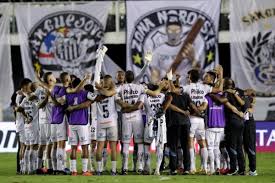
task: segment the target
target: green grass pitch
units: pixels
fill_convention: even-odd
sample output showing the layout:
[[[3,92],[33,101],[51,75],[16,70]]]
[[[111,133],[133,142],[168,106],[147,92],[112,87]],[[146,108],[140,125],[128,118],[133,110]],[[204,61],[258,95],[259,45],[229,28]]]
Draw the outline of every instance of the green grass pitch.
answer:
[[[245,176],[201,176],[203,175],[185,176],[181,175],[173,176],[164,175],[160,176],[152,176],[134,175],[120,176],[122,175],[115,176],[105,175],[101,176],[97,176],[85,177],[80,175],[75,177],[69,176],[48,176],[50,175],[42,176],[34,175],[30,176],[24,175],[16,175],[16,154],[12,153],[0,153],[0,183],[6,183],[4,182],[15,183],[26,183],[33,182],[48,183],[67,182],[80,183],[84,182],[93,183],[104,183],[108,182],[117,183],[142,183],[149,182],[147,183],[162,182],[172,182],[174,183],[179,182],[183,183],[184,182],[192,183],[199,182],[203,182],[214,183],[221,182],[240,183],[244,182],[255,183],[266,183],[275,182],[275,153],[259,153],[257,156],[257,171],[259,175],[257,177]],[[78,171],[81,172],[81,164],[78,160]],[[152,166],[154,166],[155,158],[156,157],[152,157]],[[119,161],[117,165],[119,169],[121,166],[121,161]],[[110,161],[107,166],[110,167]],[[128,166],[131,168],[131,165]],[[122,158],[118,158],[119,160]]]

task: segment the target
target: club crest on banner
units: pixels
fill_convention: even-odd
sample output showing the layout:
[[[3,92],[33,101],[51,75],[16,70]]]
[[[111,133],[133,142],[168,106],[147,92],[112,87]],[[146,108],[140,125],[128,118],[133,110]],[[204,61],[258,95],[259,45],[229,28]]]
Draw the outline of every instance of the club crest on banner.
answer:
[[[166,7],[153,10],[148,12],[142,16],[135,22],[134,29],[131,34],[128,45],[130,46],[129,54],[131,63],[138,67],[138,68],[142,68],[144,64],[143,58],[144,54],[144,51],[149,50],[154,51],[159,47],[167,42],[169,36],[174,36],[168,34],[166,30],[167,24],[167,20],[176,22],[178,19],[182,28],[182,31],[178,37],[181,41],[181,45],[192,26],[198,18],[202,18],[205,22],[194,44],[195,48],[197,44],[197,46],[204,45],[204,49],[202,53],[204,58],[203,62],[201,66],[203,69],[215,62],[216,56],[215,57],[216,52],[217,34],[214,24],[214,20],[209,16],[205,13],[197,9],[184,7]],[[166,59],[165,52],[160,58]]]
[[[246,43],[246,54],[244,57],[254,71],[257,81],[263,83],[261,84],[270,85],[274,85],[275,83],[275,36],[274,32],[270,31],[268,32],[260,32],[254,36],[248,41]]]
[[[31,57],[34,68],[37,71],[48,72],[46,71],[56,72],[65,71],[79,76],[87,70],[95,65],[96,59],[96,50],[101,45],[104,32],[103,26],[97,19],[90,15],[83,12],[75,11],[60,11],[55,13],[50,14],[43,18],[36,24],[32,28],[28,35]]]

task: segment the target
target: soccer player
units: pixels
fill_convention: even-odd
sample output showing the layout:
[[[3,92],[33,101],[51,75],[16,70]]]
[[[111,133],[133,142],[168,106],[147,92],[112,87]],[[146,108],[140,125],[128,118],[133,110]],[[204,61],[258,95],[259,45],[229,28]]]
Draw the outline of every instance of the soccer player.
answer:
[[[243,143],[243,136],[244,122],[243,118],[237,115],[227,108],[226,109],[225,113],[226,117],[225,136],[226,141],[227,149],[230,159],[230,170],[228,174],[229,175],[244,175],[245,168],[244,164]],[[238,111],[242,111],[242,107],[243,107],[245,103],[241,98],[239,95],[239,92],[235,90],[235,85],[233,80],[228,78],[227,77],[224,81],[224,90],[225,90],[224,94],[226,98],[227,98],[229,103],[236,107]],[[237,163],[238,161],[238,166],[239,168],[237,170]]]
[[[88,161],[89,153],[88,146],[90,143],[90,127],[88,123],[88,112],[87,108],[83,109],[80,109],[72,111],[69,114],[68,122],[69,124],[69,142],[72,148],[71,157],[70,155],[71,160],[70,163],[72,174],[73,176],[77,175],[76,156],[78,142],[81,146],[82,150],[82,175],[85,176],[89,176],[93,175],[88,171]],[[84,90],[80,90],[80,91],[73,93],[67,93],[66,96],[66,102],[68,106],[71,106],[80,104],[86,101],[88,96],[88,92]],[[76,78],[72,83],[72,87],[75,88],[78,86],[81,81],[80,79]]]
[[[128,163],[129,147],[130,141],[132,134],[134,135],[134,139],[136,144],[138,144],[138,154],[139,172],[142,173],[143,169],[142,160],[143,162],[143,134],[144,124],[143,122],[141,110],[140,109],[135,111],[127,113],[123,113],[122,116],[122,131],[123,153],[123,163],[122,174],[127,174],[128,168]],[[119,96],[120,97],[122,102],[125,102],[129,104],[133,104],[133,105],[139,102],[140,96],[145,93],[154,96],[158,95],[163,87],[161,84],[158,90],[153,91],[146,89],[141,85],[132,83],[134,80],[134,75],[132,71],[127,71],[125,75],[126,80],[126,84],[123,85],[118,88],[118,92]]]
[[[53,104],[54,104],[52,108],[51,135],[51,139],[53,143],[52,153],[51,153],[53,169],[57,174],[67,174],[64,172],[65,166],[65,143],[67,139],[67,117],[65,114],[65,104],[64,100],[60,100],[66,95],[66,90],[69,86],[71,82],[70,76],[68,73],[64,72],[60,74],[60,79],[62,83],[62,86],[55,85],[52,91],[51,92],[51,97]]]
[[[32,95],[35,90],[34,85],[33,83],[28,83],[27,85],[27,89],[25,95],[25,97],[16,111],[21,112],[25,119],[24,120],[25,124],[24,129],[25,127],[25,138],[26,150],[24,155],[25,157],[25,173],[31,174],[35,173],[34,170],[35,172],[37,168],[38,146],[39,131],[38,114],[38,110],[40,106],[36,96]]]
[[[25,154],[25,135],[24,120],[24,116],[19,112],[17,112],[17,108],[18,108],[25,97],[24,93],[27,93],[28,91],[28,84],[32,82],[30,79],[26,78],[25,78],[21,81],[20,86],[20,90],[16,92],[16,97],[15,101],[16,105],[15,107],[16,117],[16,130],[19,134],[20,149],[19,153],[20,165],[20,173],[25,173],[26,170],[24,168],[27,162],[26,158],[28,157],[23,155]]]
[[[252,176],[256,176],[258,175],[256,169],[256,127],[253,114],[255,105],[255,91],[251,89],[244,90],[245,100],[249,102],[247,102],[247,109],[246,113],[248,114],[247,118],[244,124],[244,135],[243,133],[244,141],[244,149],[248,156],[249,162],[249,175]]]

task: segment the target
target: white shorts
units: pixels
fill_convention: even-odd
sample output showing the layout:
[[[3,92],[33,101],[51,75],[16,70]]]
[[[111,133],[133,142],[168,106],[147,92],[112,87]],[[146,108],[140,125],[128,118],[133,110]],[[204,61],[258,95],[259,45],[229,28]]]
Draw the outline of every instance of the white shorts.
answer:
[[[51,124],[51,142],[57,142],[67,140],[67,124],[66,117],[64,117],[64,121],[60,124]]]
[[[164,146],[165,143],[167,143],[167,135],[166,120],[165,116],[160,117],[162,118],[156,119],[158,120],[157,127],[152,124],[154,124],[154,120],[152,117],[148,117],[147,120],[147,122],[144,129],[144,142],[147,143],[151,144],[155,138],[155,140],[156,146],[160,145]]]
[[[69,125],[69,144],[75,146],[79,144],[82,145],[86,145],[90,144],[90,132],[89,125]]]
[[[51,125],[46,123],[44,124],[40,124],[39,127],[39,144],[42,145],[46,145],[51,143]]]
[[[28,128],[26,129],[25,130],[25,144],[28,145],[34,145],[38,144],[39,140],[39,130],[36,128]]]
[[[118,141],[118,127],[116,126],[112,126],[114,127],[104,128],[96,129],[98,130],[97,133],[97,141]]]
[[[96,142],[97,138],[97,121],[92,121],[92,124],[90,126],[90,138],[91,140],[95,140]]]
[[[19,141],[20,143],[24,143],[24,145],[26,141],[25,134],[25,130],[22,130],[18,132],[19,134]]]
[[[195,137],[197,140],[205,140],[205,128],[204,119],[199,117],[191,116],[190,119],[191,126],[190,129],[190,137],[193,138]]]
[[[134,119],[127,119],[123,114],[122,121],[122,143],[130,143],[132,135],[134,136],[134,142],[137,143],[142,143],[143,141],[144,135],[144,123],[142,117],[143,116],[138,117]]]
[[[206,134],[207,148],[210,150],[215,149],[219,149],[220,142],[224,139],[224,129],[222,128],[209,128],[206,130]]]

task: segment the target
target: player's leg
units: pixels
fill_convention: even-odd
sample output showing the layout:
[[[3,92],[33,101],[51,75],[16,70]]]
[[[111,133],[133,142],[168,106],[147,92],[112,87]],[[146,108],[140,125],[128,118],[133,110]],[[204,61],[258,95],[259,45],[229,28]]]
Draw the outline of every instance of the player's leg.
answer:
[[[96,142],[97,144],[96,140],[91,140],[90,147],[90,168],[91,172],[94,172],[95,171],[94,167],[95,168],[94,162],[96,154],[95,149],[96,151]]]
[[[100,128],[98,129],[97,130],[97,145],[96,154],[97,170],[97,175],[101,175],[103,171],[103,164],[102,157],[102,153],[104,146],[107,136],[107,132],[106,128]]]
[[[122,136],[123,150],[122,167],[122,174],[125,175],[127,174],[128,168],[128,164],[129,150],[130,142],[132,134],[132,121],[129,121],[123,117],[122,124]]]
[[[90,134],[89,132],[90,130],[88,125],[76,125],[77,127],[77,133],[80,146],[81,144],[82,150],[82,175],[85,176],[89,176],[93,175],[89,172],[88,171],[88,167],[89,153],[88,146],[90,142]]]
[[[237,138],[237,152],[238,168],[238,174],[241,175],[245,175],[245,163],[243,151],[243,126],[241,126],[241,127],[237,129],[238,133]]]
[[[105,141],[103,151],[102,149],[102,154],[103,168],[103,173],[106,169],[106,168],[108,157],[108,150],[107,152],[108,141]]]
[[[207,172],[207,168],[208,154],[207,147],[205,139],[205,129],[204,120],[201,118],[196,119],[198,120],[198,128],[196,130],[196,138],[198,141],[199,146],[200,144],[200,151],[202,166],[202,174],[206,174]]]
[[[195,159],[195,155],[194,142],[195,132],[197,127],[197,123],[192,122],[195,120],[191,117],[190,119],[191,125],[190,130],[190,134],[189,134],[190,136],[189,141],[188,145],[189,144],[190,160],[190,172],[191,174],[196,172]]]
[[[65,148],[67,137],[67,126],[66,117],[64,117],[64,121],[60,124],[58,124],[57,129],[57,139],[58,143],[57,150],[57,170],[60,172],[64,173],[64,170],[66,166],[65,152],[66,154]]]
[[[138,172],[141,173],[143,172],[143,167],[144,151],[144,146],[143,142],[144,136],[144,125],[142,117],[141,119],[133,122],[133,133],[135,141],[136,144],[137,142],[138,148],[137,158],[138,168]]]
[[[190,124],[184,124],[186,125],[182,125],[180,141],[183,153],[183,160],[184,170],[184,174],[190,174],[190,155],[189,146],[188,142],[190,137]]]
[[[57,169],[57,155],[56,157],[57,153],[57,124],[51,124],[51,140],[53,143],[51,151],[51,155],[52,165],[53,172],[55,175],[55,173]]]
[[[237,142],[238,140],[236,131],[235,127],[233,130],[233,127],[229,127],[227,128],[226,137],[226,147],[230,160],[230,171],[228,173],[229,175],[233,175],[237,174],[237,164],[236,166],[237,158]]]
[[[42,174],[43,172],[42,170],[43,166],[42,168],[43,162],[43,154],[46,149],[47,140],[46,135],[46,124],[40,124],[39,139],[38,157],[37,162],[37,174]]]
[[[71,145],[71,149],[70,160],[70,168],[71,174],[72,176],[76,176],[77,174],[77,160],[76,162],[77,154],[77,145],[72,145],[73,144],[75,143],[70,143]]]
[[[117,153],[116,144],[117,146],[118,136],[118,127],[116,126],[114,126],[107,129],[107,139],[109,142],[109,143],[111,150],[111,166],[112,164],[111,171],[111,175],[116,175],[117,159],[116,160]]]
[[[77,160],[76,162],[77,154],[77,149],[78,141],[77,130],[75,125],[69,125],[69,143],[71,146],[70,163],[70,169],[72,176],[76,176],[77,174]]]
[[[170,159],[169,165],[170,169],[170,174],[173,175],[177,174],[176,170],[177,168],[177,155],[178,139],[179,138],[178,135],[177,126],[172,126],[168,128],[168,140],[170,151],[169,153]]]
[[[215,158],[214,152],[215,142],[215,133],[213,132],[209,129],[207,129],[206,132],[206,138],[207,144],[208,156],[210,163],[209,161],[210,165],[210,172],[208,173],[213,174],[215,173],[215,160],[214,162]]]
[[[20,160],[20,171],[23,175],[25,164],[24,159],[25,149],[26,151],[25,140],[25,131],[23,130],[19,132],[19,136],[20,148],[20,152],[19,156]]]

